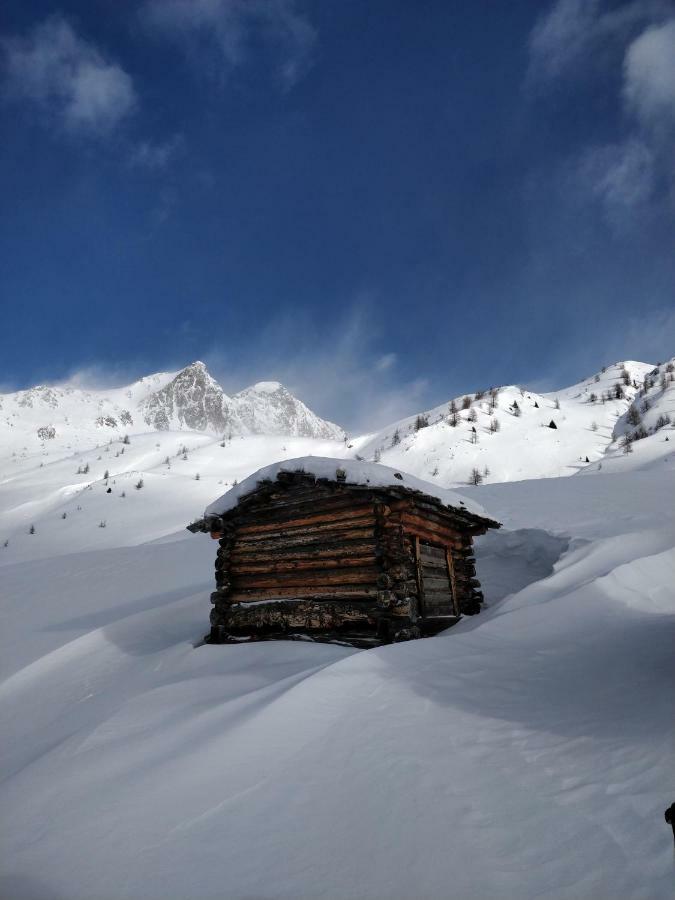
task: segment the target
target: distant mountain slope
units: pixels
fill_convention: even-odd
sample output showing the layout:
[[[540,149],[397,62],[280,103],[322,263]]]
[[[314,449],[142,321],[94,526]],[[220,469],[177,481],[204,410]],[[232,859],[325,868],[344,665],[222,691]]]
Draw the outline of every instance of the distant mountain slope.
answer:
[[[137,434],[149,431],[196,431],[219,436],[254,434],[282,435],[341,440],[345,436],[341,427],[321,419],[279,383],[259,383],[230,398],[209,373],[204,363],[197,361],[177,373],[157,373],[120,389],[90,390],[68,386],[40,386],[10,394],[0,395],[0,437],[3,449],[10,448],[12,452],[34,452],[42,447],[54,453],[57,449],[75,451],[119,438],[126,434]]]
[[[471,481],[500,482],[573,474],[617,451],[617,444],[626,430],[626,417],[634,399],[639,406],[647,399],[650,406],[645,419],[645,427],[654,428],[660,416],[665,418],[672,403],[672,361],[657,370],[651,364],[627,361],[610,366],[593,376],[560,391],[541,394],[513,385],[454,399],[432,409],[394,423],[373,436],[358,449],[359,454],[445,485],[465,484]],[[644,395],[645,378],[650,386]]]
[[[233,399],[241,423],[252,433],[286,434],[298,437],[310,437],[326,439],[340,439],[344,437],[344,432],[340,427],[320,418],[303,403],[292,395],[283,385],[277,382],[259,382],[235,395]]]
[[[379,433],[344,442],[341,430],[317,417],[278,383],[261,382],[229,398],[199,362],[179,372],[155,374],[124,388],[100,392],[68,387],[38,388],[0,397],[0,565],[70,550],[130,545],[147,539],[157,540],[178,530],[217,497],[261,467],[282,460],[306,455],[374,459],[443,487],[467,486],[474,472],[487,484],[572,474],[609,474],[664,467],[675,454],[675,360],[657,367],[641,363],[619,363],[571,387],[546,395],[511,386],[466,399],[456,398],[457,413],[451,413],[451,402],[398,422]]]

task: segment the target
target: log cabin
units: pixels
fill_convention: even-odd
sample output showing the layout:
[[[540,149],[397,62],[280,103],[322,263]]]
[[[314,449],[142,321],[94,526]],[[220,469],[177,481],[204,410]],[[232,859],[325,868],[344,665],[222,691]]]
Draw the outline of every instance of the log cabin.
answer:
[[[481,508],[460,495],[381,465],[350,460],[309,457],[278,463],[258,471],[210,505],[202,518],[186,527],[193,532],[206,532],[219,541],[208,643],[221,643],[270,638],[336,640],[362,647],[431,635],[455,623],[462,615],[478,614],[483,599],[472,550],[473,538],[501,524],[489,518]]]

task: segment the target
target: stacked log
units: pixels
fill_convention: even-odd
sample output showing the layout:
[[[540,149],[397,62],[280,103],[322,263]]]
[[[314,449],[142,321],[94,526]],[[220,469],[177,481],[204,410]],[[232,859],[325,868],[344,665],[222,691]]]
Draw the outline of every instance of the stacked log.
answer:
[[[232,636],[301,633],[341,634],[372,633],[382,642],[418,637],[425,613],[419,563],[419,541],[423,541],[443,550],[455,614],[479,612],[482,599],[472,551],[472,535],[486,530],[474,518],[449,510],[430,498],[412,494],[404,489],[377,489],[324,481],[294,473],[282,473],[276,482],[264,485],[240,501],[236,508],[223,517],[216,563],[216,590],[212,593],[211,640],[217,643]]]

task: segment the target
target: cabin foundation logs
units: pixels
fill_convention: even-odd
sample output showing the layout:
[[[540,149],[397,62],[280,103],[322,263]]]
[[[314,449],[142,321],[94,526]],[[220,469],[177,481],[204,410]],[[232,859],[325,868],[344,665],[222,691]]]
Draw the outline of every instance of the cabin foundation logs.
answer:
[[[427,542],[447,564],[452,604],[443,619],[479,612],[482,599],[472,551],[472,535],[487,530],[475,522],[455,521],[449,512],[404,491],[379,492],[340,484],[325,485],[295,477],[270,484],[244,500],[222,521],[216,560],[216,589],[211,596],[211,643],[246,637],[289,636],[295,633],[323,636],[370,634],[380,642],[410,639],[434,629],[433,616],[425,612],[424,585],[419,568],[419,541]],[[451,623],[436,621],[437,629]]]

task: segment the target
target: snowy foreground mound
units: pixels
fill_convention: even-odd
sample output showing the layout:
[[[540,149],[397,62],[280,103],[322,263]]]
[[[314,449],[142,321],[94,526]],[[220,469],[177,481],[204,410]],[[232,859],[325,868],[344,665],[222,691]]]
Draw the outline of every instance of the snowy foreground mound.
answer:
[[[208,539],[179,535],[165,542],[63,555],[4,566],[1,638],[2,788],[1,898],[81,900],[247,898],[651,898],[670,898],[675,875],[672,842],[662,811],[674,800],[672,691],[675,627],[672,457],[636,471],[493,485],[471,492],[505,528],[478,541],[479,571],[489,609],[436,638],[360,652],[337,646],[287,642],[193,647],[207,628],[214,545]],[[39,536],[46,557],[52,532],[45,528]]]

